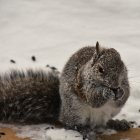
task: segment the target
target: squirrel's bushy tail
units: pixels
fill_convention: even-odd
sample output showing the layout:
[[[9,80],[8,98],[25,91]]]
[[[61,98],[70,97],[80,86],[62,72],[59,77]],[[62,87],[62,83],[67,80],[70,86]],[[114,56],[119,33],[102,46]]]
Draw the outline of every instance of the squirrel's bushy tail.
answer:
[[[54,119],[55,121],[58,117],[60,105],[59,86],[59,77],[56,73],[52,72],[48,72],[48,73],[42,70],[32,70],[28,69],[30,70],[22,71],[12,70],[10,73],[6,74],[0,76],[0,121],[4,122],[17,123],[43,123]]]

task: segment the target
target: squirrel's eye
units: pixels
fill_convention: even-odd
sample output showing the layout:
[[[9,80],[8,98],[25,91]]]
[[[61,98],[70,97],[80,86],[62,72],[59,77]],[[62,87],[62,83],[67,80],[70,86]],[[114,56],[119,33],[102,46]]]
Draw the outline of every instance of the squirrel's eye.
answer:
[[[104,73],[104,70],[100,65],[98,69],[100,73]]]

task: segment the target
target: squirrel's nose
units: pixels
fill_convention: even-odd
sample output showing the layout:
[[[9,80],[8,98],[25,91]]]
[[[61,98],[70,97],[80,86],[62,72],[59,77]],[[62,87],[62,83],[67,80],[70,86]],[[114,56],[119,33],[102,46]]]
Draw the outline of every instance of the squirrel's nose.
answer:
[[[115,98],[118,99],[122,97],[123,97],[124,93],[124,90],[122,88],[118,87],[119,88],[112,88],[112,89],[115,94]]]
[[[120,88],[121,87],[119,87],[117,88],[111,88],[111,91],[112,89],[115,94]]]

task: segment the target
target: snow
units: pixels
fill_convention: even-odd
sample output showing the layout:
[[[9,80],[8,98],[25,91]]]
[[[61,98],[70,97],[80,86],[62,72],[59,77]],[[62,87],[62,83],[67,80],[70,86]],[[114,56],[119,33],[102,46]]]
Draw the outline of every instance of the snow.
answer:
[[[23,69],[31,67],[32,68],[45,68],[46,64],[49,64],[56,67],[61,71],[65,63],[71,54],[80,48],[87,45],[95,45],[97,39],[101,45],[117,49],[120,53],[128,68],[131,86],[131,95],[127,103],[121,113],[116,117],[120,119],[127,118],[125,119],[132,121],[136,121],[138,126],[140,123],[140,112],[137,111],[140,109],[140,62],[139,64],[140,56],[140,29],[139,31],[140,23],[140,1],[138,0],[100,0],[68,0],[70,1],[62,0],[0,0],[0,64],[1,66],[0,71],[4,72],[12,68],[18,68]],[[56,140],[62,140],[70,137],[72,139],[80,139],[79,137],[75,137],[75,132],[67,131],[63,129],[61,130],[52,130],[44,131],[45,126],[39,125],[37,130],[32,126],[20,126],[20,135],[31,136],[34,140],[39,138],[41,140],[49,139]],[[32,62],[31,59],[32,54],[36,56],[38,62]],[[16,60],[16,64],[11,64],[10,59]],[[13,128],[17,126],[9,126]],[[45,137],[42,137],[43,133]]]

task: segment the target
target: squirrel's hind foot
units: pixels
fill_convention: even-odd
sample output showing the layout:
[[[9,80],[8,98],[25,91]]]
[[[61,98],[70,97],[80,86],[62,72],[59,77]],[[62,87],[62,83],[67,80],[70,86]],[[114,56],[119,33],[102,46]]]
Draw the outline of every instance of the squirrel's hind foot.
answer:
[[[130,129],[131,128],[131,124],[124,119],[122,120],[109,120],[107,123],[107,128],[113,129],[119,131],[126,131]]]

